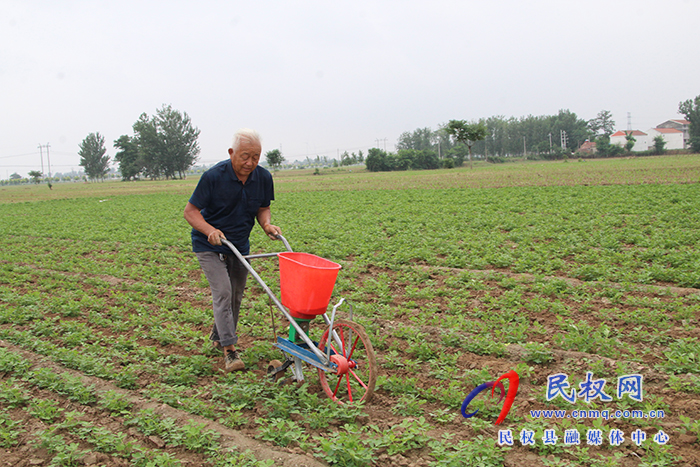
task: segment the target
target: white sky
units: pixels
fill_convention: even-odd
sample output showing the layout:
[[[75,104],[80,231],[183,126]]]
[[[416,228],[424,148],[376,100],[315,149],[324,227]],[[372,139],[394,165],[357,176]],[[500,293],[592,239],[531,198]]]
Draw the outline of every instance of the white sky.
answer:
[[[700,1],[596,0],[579,1],[453,0],[260,1],[2,0],[0,7],[0,178],[41,168],[38,145],[49,143],[52,173],[79,169],[78,145],[92,131],[105,136],[108,155],[114,157],[113,141],[123,134],[133,135],[132,127],[141,113],[153,114],[165,103],[189,115],[200,131],[200,164],[223,160],[235,129],[253,127],[263,136],[263,152],[280,147],[287,161],[367,149],[376,146],[392,150],[401,132],[437,126],[450,120],[554,114],[565,108],[588,120],[604,109],[613,113],[618,129],[626,129],[629,111],[634,129],[646,130],[670,118],[679,118],[678,102],[700,95]]]

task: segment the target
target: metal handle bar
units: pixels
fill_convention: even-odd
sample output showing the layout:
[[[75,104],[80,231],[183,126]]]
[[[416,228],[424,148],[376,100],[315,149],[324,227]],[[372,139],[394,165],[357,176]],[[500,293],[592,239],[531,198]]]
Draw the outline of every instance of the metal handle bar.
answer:
[[[281,234],[277,234],[275,237],[279,240],[281,240],[285,246],[288,252],[292,252],[292,249],[285,237],[284,238]]]
[[[262,258],[273,257],[278,255],[278,253],[261,253],[263,254],[243,255],[244,258],[249,259]],[[292,252],[291,247],[285,237],[278,233],[275,237],[279,240],[281,240],[285,246],[288,252]]]

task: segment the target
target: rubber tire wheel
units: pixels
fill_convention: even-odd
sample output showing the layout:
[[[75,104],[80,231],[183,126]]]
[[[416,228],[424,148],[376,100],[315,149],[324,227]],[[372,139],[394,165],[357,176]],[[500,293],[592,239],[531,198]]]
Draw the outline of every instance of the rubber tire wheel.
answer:
[[[377,377],[377,369],[376,358],[373,347],[363,326],[348,320],[337,319],[334,323],[334,329],[344,343],[344,348],[342,352],[337,348],[337,343],[333,342],[332,351],[356,362],[356,368],[349,370],[346,375],[337,375],[318,369],[320,383],[327,395],[333,400],[340,404],[361,401],[368,402],[372,399]],[[319,341],[318,347],[325,353],[325,347],[328,337],[328,328]],[[364,387],[359,383],[358,378],[364,383]],[[348,390],[348,380],[351,384]],[[349,339],[353,340],[348,346]]]

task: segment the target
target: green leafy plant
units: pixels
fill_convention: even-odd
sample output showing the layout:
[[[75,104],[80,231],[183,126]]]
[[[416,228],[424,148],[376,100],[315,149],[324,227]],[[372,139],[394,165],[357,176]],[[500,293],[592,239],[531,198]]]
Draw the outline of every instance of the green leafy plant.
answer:
[[[20,427],[22,427],[22,422],[13,420],[7,415],[3,413],[0,413],[0,447],[10,448],[18,444],[18,438],[26,431]]]
[[[538,364],[543,364],[548,363],[554,360],[554,355],[551,349],[548,345],[535,342],[529,342],[524,345],[523,359],[527,362]]]
[[[309,436],[305,434],[304,429],[291,420],[287,420],[275,418],[264,420],[258,420],[259,428],[258,427],[259,438],[273,443],[280,446],[287,446],[294,443],[303,448],[306,446],[306,441]]]
[[[431,427],[423,417],[416,419],[405,419],[399,424],[387,429],[381,429],[375,426],[370,426],[370,428],[381,435],[378,439],[373,439],[367,442],[376,450],[386,449],[387,454],[391,456],[409,451],[413,449],[419,449],[425,446],[430,438],[425,434]]]
[[[58,403],[55,401],[47,399],[32,399],[29,403],[29,405],[26,409],[29,414],[38,418],[43,421],[51,423],[59,416],[63,409],[59,407]]]
[[[687,417],[683,415],[679,415],[679,418],[682,424],[682,431],[693,434],[700,440],[700,420],[695,420],[690,417]]]
[[[697,372],[698,367],[700,367],[700,341],[696,338],[682,338],[670,344],[668,349],[664,353],[667,359],[663,366],[666,370],[676,374],[681,373],[690,373]]]
[[[98,394],[98,402],[99,406],[108,411],[114,415],[128,415],[133,404],[129,401],[127,396],[112,390],[109,390]]]
[[[417,417],[423,415],[423,410],[422,406],[427,402],[424,400],[419,398],[415,395],[409,394],[400,396],[396,404],[392,409],[393,414],[409,417]]]
[[[497,448],[495,440],[491,438],[486,438],[481,435],[477,435],[473,440],[465,441],[467,440],[455,441],[451,438],[455,435],[445,434],[442,439],[429,442],[428,444],[431,449],[431,455],[435,460],[429,465],[439,467],[455,467],[459,466],[472,467],[499,467],[503,465],[505,454],[510,448]]]
[[[247,450],[241,453],[233,450],[218,453],[210,458],[214,466],[215,467],[271,467],[275,465],[275,461],[273,459],[257,460],[251,450]]]
[[[228,405],[225,409],[225,415],[219,419],[219,422],[226,426],[230,427],[235,429],[247,424],[250,422],[250,418],[243,411],[245,404],[238,405],[234,404]]]
[[[31,399],[31,395],[24,387],[21,382],[18,381],[11,377],[8,381],[0,382],[0,400],[9,408],[14,408],[26,405]]]
[[[323,437],[318,437],[314,439],[318,442],[318,447],[315,448],[316,454],[331,465],[345,466],[350,467],[367,467],[371,466],[374,460],[374,449],[363,440],[361,432],[354,427],[346,424],[343,431],[333,432]]]
[[[700,394],[700,376],[689,373],[689,374],[679,376],[675,375],[670,375],[668,382],[669,387],[675,391],[680,391],[688,393]]]
[[[214,453],[218,447],[218,440],[221,435],[217,432],[215,430],[207,429],[205,423],[197,423],[191,420],[190,419],[181,429],[183,442],[182,443],[185,448],[194,452],[207,452]]]
[[[82,381],[81,378],[67,374],[58,374],[47,368],[40,368],[40,369],[32,371],[27,374],[27,378],[32,384],[36,384],[38,387],[51,390],[59,394],[67,396],[71,400],[85,405],[90,404],[96,401],[94,386],[85,386]]]

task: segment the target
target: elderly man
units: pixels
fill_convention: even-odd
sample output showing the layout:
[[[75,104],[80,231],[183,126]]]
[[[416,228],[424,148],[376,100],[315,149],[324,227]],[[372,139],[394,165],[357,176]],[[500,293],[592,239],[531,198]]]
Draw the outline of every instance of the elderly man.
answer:
[[[227,239],[244,255],[249,253],[249,236],[256,219],[266,234],[274,240],[281,232],[280,228],[271,224],[270,202],[275,198],[271,173],[258,165],[261,152],[261,141],[258,132],[248,129],[241,129],[234,136],[232,146],[228,149],[229,159],[218,163],[203,174],[184,211],[184,217],[192,227],[192,241],[193,249],[210,285],[213,301],[214,324],[210,336],[215,346],[223,348],[225,371],[243,370],[245,365],[236,349],[238,339],[237,330],[239,311],[248,271],[221,241],[221,237]]]

